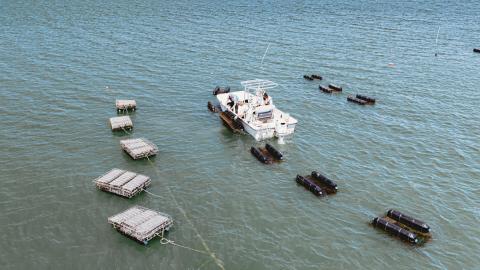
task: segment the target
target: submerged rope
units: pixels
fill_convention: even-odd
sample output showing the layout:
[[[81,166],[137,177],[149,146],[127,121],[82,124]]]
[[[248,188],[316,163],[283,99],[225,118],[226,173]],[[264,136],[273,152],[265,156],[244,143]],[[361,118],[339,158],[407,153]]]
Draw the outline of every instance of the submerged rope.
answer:
[[[205,250],[199,252],[210,256],[220,269],[225,270],[223,263],[220,259],[216,257],[215,253],[211,251],[211,250],[204,239],[199,232],[191,220],[188,216],[185,210],[181,207],[173,193],[170,188],[171,187],[166,186],[168,192],[172,200],[175,204],[184,217],[193,229],[197,237],[201,242]],[[162,237],[161,242],[162,244],[162,240],[167,241],[165,244],[170,244],[185,248],[194,251],[199,251],[194,249],[187,247],[179,245],[172,241]],[[154,169],[158,177],[160,178],[160,174],[159,170],[155,167],[153,162],[152,162],[147,155],[147,160]],[[157,197],[161,197],[150,192],[146,192]]]

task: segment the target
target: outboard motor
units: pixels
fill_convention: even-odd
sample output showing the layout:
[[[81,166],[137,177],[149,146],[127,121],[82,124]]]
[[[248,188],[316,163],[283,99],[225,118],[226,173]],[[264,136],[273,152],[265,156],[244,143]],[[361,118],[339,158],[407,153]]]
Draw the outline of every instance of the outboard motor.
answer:
[[[430,227],[425,222],[418,220],[415,219],[409,216],[405,215],[398,211],[391,209],[387,211],[387,216],[417,231],[424,233],[429,233],[430,231]]]

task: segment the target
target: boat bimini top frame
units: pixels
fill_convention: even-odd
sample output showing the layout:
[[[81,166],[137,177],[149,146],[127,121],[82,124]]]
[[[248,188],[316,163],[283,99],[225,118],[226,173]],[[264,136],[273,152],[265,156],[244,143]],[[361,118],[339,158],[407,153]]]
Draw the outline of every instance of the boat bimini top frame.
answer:
[[[265,90],[274,88],[279,85],[278,84],[268,80],[259,79],[256,79],[252,80],[242,81],[241,84],[244,88],[246,92],[251,92],[255,93],[259,90],[263,92]]]

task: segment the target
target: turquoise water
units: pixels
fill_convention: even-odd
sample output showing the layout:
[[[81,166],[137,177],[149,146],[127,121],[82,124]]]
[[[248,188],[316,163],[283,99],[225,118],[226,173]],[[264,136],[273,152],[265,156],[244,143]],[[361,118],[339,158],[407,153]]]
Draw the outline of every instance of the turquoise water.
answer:
[[[305,1],[104,1],[48,2],[2,0],[0,7],[0,78],[1,146],[0,230],[0,264],[5,269],[219,269],[206,255],[154,241],[144,247],[114,231],[106,219],[136,203],[171,214],[176,222],[168,237],[185,246],[203,250],[201,241],[178,207],[183,207],[206,244],[229,269],[476,269],[480,260],[480,209],[478,180],[480,176],[480,56],[471,50],[480,46],[479,7],[476,1],[435,1],[390,3],[385,1],[329,2]],[[215,85],[228,85],[239,90],[241,80],[264,77],[281,85],[270,92],[277,106],[299,120],[295,136],[282,145],[273,144],[285,153],[286,162],[266,167],[250,156],[249,147],[260,144],[248,136],[232,135],[205,106]],[[425,220],[433,228],[433,239],[423,247],[411,247],[369,226],[370,220],[393,207]],[[151,192],[160,196],[142,194],[130,200],[98,191],[91,181],[115,166],[152,176]],[[295,174],[305,174],[318,169],[338,183],[340,191],[336,196],[320,199],[294,183]],[[140,109],[131,116],[135,126],[132,137],[110,132],[107,119],[116,115],[113,102],[118,98],[135,98]],[[133,161],[119,148],[119,138],[146,137],[161,148],[153,166],[146,161]],[[344,86],[344,94],[329,96],[318,91],[318,84],[302,79],[304,73],[320,73],[326,82]],[[376,106],[363,107],[345,102],[348,93],[361,93],[378,98]],[[169,188],[180,205],[170,200]],[[261,59],[269,43],[270,47],[261,66]],[[438,50],[434,42],[439,28]]]

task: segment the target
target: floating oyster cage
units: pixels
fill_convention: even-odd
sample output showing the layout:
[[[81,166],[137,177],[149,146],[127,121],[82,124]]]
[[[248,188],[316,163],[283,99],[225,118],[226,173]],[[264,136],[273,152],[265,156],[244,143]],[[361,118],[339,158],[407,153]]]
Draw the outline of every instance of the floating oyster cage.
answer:
[[[361,105],[374,105],[376,101],[376,99],[371,97],[366,96],[357,94],[357,95],[354,96],[352,95],[347,96],[347,101],[348,101]]]
[[[252,146],[251,149],[251,153],[261,162],[265,164],[271,164],[275,162],[279,162],[283,160],[283,154],[279,151],[269,144],[268,143],[263,147],[257,147],[259,148]]]
[[[137,109],[137,105],[135,100],[116,100],[116,106],[117,112],[119,112],[134,111]]]
[[[313,74],[311,75],[304,75],[303,78],[307,80],[312,81],[316,79],[318,80],[322,80],[323,78],[323,77],[317,74]]]
[[[373,220],[371,224],[376,228],[381,229],[386,232],[393,236],[398,238],[403,241],[415,245],[422,245],[427,242],[432,238],[430,227],[424,222],[402,213],[396,210],[391,209],[382,217],[377,217]]]
[[[324,196],[328,195],[335,194],[338,190],[337,184],[322,174],[316,171],[312,171],[311,175],[302,176],[297,174],[296,181],[297,183],[303,186],[317,196]]]
[[[135,138],[137,139],[132,139],[120,140],[120,144],[123,150],[129,154],[133,159],[138,159],[145,158],[147,157],[156,155],[158,153],[158,149],[156,145],[146,139],[142,138]]]
[[[162,236],[170,229],[173,224],[173,219],[167,214],[149,209],[141,206],[134,206],[120,213],[108,218],[108,223],[112,225],[116,230],[130,238],[135,240],[140,243],[146,245],[149,241],[158,236]]]
[[[132,172],[115,168],[105,174],[101,176],[95,180],[95,184],[98,189],[118,195],[128,198],[130,198],[136,195],[142,191],[150,185],[151,181],[150,177]]]
[[[130,117],[128,116],[119,116],[117,117],[113,117],[109,119],[110,124],[112,131],[125,130],[131,130],[133,127],[133,123]]]

